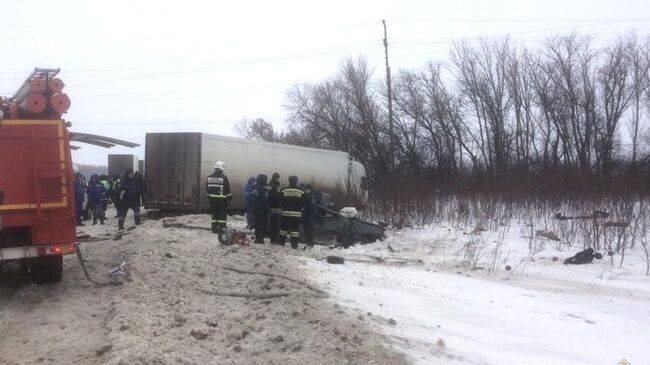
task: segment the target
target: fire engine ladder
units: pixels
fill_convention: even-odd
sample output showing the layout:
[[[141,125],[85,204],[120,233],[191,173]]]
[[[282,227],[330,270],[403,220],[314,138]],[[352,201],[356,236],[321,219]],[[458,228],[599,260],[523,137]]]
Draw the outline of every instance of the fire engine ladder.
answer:
[[[60,71],[60,69],[42,68],[35,68],[30,75],[26,79],[20,87],[11,98],[8,99],[8,101],[12,101],[21,98],[21,96],[25,95],[27,90],[29,89],[31,80],[36,79],[41,79],[50,80],[56,77]]]

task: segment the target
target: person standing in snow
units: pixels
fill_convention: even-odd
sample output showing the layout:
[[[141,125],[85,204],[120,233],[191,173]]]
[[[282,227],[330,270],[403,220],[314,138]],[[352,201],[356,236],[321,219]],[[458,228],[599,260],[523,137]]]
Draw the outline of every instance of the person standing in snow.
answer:
[[[145,193],[144,190],[145,188],[143,175],[142,175],[138,171],[134,172],[134,182],[136,187],[137,193],[137,197],[138,205],[140,206],[145,203],[144,202],[144,197]]]
[[[282,189],[280,192],[282,210],[281,225],[280,235],[285,239],[280,238],[280,244],[284,245],[284,241],[286,241],[286,237],[290,238],[292,248],[297,249],[300,238],[300,229],[302,217],[302,212],[305,205],[305,192],[297,186],[298,178],[295,176],[290,176],[288,180],[289,182],[289,186]]]
[[[272,244],[278,244],[280,240],[280,226],[282,209],[281,208],[281,200],[279,195],[280,185],[279,178],[280,180],[280,175],[276,172],[272,174],[272,177],[268,184],[269,188],[269,192],[270,218],[270,235]]]
[[[267,175],[259,174],[256,180],[256,184],[251,191],[251,197],[252,211],[255,217],[255,243],[260,244],[264,244],[264,236],[266,235],[270,211],[269,200],[269,191],[270,189],[267,185]]]
[[[106,193],[106,197],[103,200],[101,206],[102,204],[102,210],[104,217],[105,220],[106,218],[106,213],[108,206],[108,202],[110,198],[109,193],[110,195],[111,184],[108,179],[107,175],[100,175],[99,178],[100,183],[102,184]]]
[[[129,209],[133,210],[135,223],[137,225],[141,225],[139,198],[137,188],[134,179],[134,173],[132,169],[127,169],[124,174],[120,179],[118,194],[119,194],[119,212],[118,229],[122,230],[124,227],[125,220]]]
[[[301,184],[301,188],[305,191],[304,200],[305,200],[305,204],[303,212],[302,224],[304,229],[305,237],[305,242],[308,246],[313,247],[314,241],[314,230],[315,208],[315,196],[313,192],[311,184]]]
[[[111,187],[109,191],[109,196],[111,200],[112,201],[117,213],[115,217],[115,218],[119,218],[120,207],[119,206],[119,201],[120,177],[118,174],[114,174],[112,178]]]
[[[255,228],[255,218],[254,214],[252,210],[251,193],[254,187],[256,182],[256,178],[252,175],[248,180],[246,185],[244,189],[244,200],[246,212],[247,224],[249,229]]]
[[[83,175],[78,171],[74,171],[74,190],[75,202],[76,224],[78,226],[84,226],[83,221],[82,223],[83,217],[83,208],[85,197],[85,191],[83,181]]]
[[[87,189],[87,193],[89,202],[91,206],[92,211],[93,225],[97,224],[98,218],[102,226],[104,224],[104,216],[102,208],[102,203],[106,198],[107,193],[104,185],[100,182],[97,174],[93,174],[90,179]]]
[[[213,233],[220,233],[225,230],[227,223],[227,219],[228,203],[232,198],[230,183],[228,177],[224,174],[225,164],[223,161],[217,161],[215,164],[213,173],[207,177],[206,188],[212,217],[211,228]]]

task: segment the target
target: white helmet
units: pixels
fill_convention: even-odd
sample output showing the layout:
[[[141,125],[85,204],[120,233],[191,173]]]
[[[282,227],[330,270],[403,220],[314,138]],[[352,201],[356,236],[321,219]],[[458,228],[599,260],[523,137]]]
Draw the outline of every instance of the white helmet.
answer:
[[[217,169],[224,170],[225,168],[225,164],[224,162],[219,160],[215,163],[214,168]]]

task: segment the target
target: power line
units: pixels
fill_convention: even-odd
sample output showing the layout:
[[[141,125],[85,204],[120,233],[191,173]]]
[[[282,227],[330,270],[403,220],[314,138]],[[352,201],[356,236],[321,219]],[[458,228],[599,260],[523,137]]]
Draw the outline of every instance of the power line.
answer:
[[[381,41],[381,39],[368,39],[362,41],[346,43],[324,48],[323,50],[310,53],[289,55],[274,57],[258,57],[228,61],[212,62],[207,65],[220,65],[250,63],[265,62],[280,60],[295,59],[325,55],[340,52],[340,48],[355,47],[360,45],[373,43]],[[140,69],[142,65],[159,62],[167,60],[174,60],[179,58],[176,54],[175,56],[161,57],[109,66],[77,69],[72,68],[64,70],[66,74],[105,72],[110,72],[132,70]],[[0,75],[24,75],[25,71],[0,71]],[[212,55],[215,53],[198,52],[194,53],[184,53],[182,57],[206,55]],[[23,80],[24,76],[17,76],[12,78]]]
[[[87,101],[102,101],[107,102],[112,101],[121,102],[119,101],[134,102],[154,101],[175,100],[202,99],[222,99],[244,97],[263,96],[267,96],[284,94],[284,91],[277,91],[279,92],[255,93],[231,94],[212,95],[208,94],[183,95],[177,96],[169,95],[165,97],[155,97],[155,93],[149,94],[142,94],[142,96],[146,96],[150,95],[152,97],[122,97],[118,94],[111,96],[99,98],[87,97],[83,95],[76,96],[74,100]]]

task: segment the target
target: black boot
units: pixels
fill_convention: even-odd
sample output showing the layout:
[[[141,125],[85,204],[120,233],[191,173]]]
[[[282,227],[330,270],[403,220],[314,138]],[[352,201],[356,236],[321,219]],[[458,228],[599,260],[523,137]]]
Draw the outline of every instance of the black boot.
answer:
[[[125,221],[124,218],[120,217],[119,216],[118,223],[118,229],[120,230],[124,230],[124,225]]]

